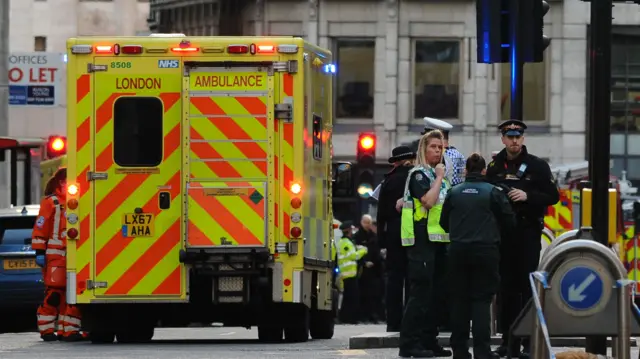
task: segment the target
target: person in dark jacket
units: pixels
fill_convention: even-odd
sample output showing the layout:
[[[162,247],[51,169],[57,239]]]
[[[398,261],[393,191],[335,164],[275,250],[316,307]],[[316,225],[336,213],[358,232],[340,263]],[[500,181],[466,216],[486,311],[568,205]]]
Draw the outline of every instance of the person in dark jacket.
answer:
[[[360,275],[358,279],[360,291],[360,304],[361,322],[377,324],[383,318],[379,316],[378,309],[377,309],[382,301],[382,259],[376,234],[373,230],[373,219],[370,215],[366,214],[362,216],[360,230],[355,234],[354,239],[357,245],[361,245],[366,247],[368,251],[366,255],[360,260]]]
[[[468,347],[470,321],[473,321],[473,347],[475,359],[489,359],[499,357],[491,351],[491,305],[493,297],[498,291],[500,279],[499,272],[499,245],[502,233],[515,233],[516,218],[508,199],[503,189],[484,181],[486,162],[480,154],[474,153],[467,158],[465,167],[466,177],[465,182],[453,187],[445,199],[439,225],[449,234],[450,242],[448,259],[449,287],[451,310],[451,317],[450,321],[452,332],[450,340],[454,359],[469,359]]]
[[[398,146],[392,150],[392,155],[389,159],[389,163],[393,164],[393,169],[385,175],[378,198],[377,223],[379,243],[385,256],[385,267],[387,279],[386,298],[385,302],[386,306],[387,332],[400,332],[404,306],[409,297],[408,292],[409,287],[407,281],[407,259],[405,251],[401,243],[400,233],[401,223],[401,214],[396,209],[396,201],[404,196],[405,185],[409,172],[413,167],[413,163],[416,157],[416,153],[406,146]]]
[[[501,246],[501,261],[500,265],[501,287],[498,298],[500,313],[500,327],[503,334],[503,343],[496,351],[501,357],[506,356],[528,358],[529,342],[526,338],[521,342],[524,350],[520,351],[521,341],[517,338],[510,338],[509,330],[522,309],[531,297],[531,289],[529,283],[529,274],[537,269],[540,257],[544,214],[547,207],[556,204],[559,200],[559,192],[549,166],[545,161],[529,153],[524,143],[524,133],[527,127],[522,121],[508,120],[499,125],[505,147],[488,166],[486,177],[489,182],[509,188],[507,193],[517,218],[518,241],[504,240]]]

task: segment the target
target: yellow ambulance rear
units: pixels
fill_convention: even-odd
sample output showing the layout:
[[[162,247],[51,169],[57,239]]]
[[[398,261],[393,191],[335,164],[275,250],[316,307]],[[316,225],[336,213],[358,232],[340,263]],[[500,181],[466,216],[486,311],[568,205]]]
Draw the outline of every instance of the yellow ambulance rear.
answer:
[[[333,337],[332,268],[330,243],[333,236],[331,194],[332,74],[331,53],[295,37],[190,37],[173,34],[147,37],[73,38],[68,40],[68,186],[68,216],[67,300],[82,307],[83,323],[94,342],[143,342],[152,339],[155,325],[183,327],[193,323],[220,322],[227,326],[257,327],[261,341],[301,341]]]

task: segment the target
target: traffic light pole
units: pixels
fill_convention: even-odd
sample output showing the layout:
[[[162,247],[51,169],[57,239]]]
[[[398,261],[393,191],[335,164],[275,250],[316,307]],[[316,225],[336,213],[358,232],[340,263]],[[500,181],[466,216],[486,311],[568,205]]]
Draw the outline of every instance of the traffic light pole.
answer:
[[[592,183],[592,224],[597,240],[603,244],[608,245],[607,235],[608,231],[609,209],[608,195],[609,181],[610,125],[611,60],[612,5],[612,0],[592,0],[590,4],[591,10],[589,54],[590,58],[589,105],[589,164],[589,176]],[[587,337],[586,351],[593,354],[607,355],[606,337]]]
[[[509,25],[510,29],[510,42],[511,78],[510,116],[510,119],[523,121],[523,105],[524,59],[524,55],[522,43],[522,29],[520,25],[520,10],[521,12],[520,0],[511,0],[510,5],[510,10],[512,13],[511,20]]]

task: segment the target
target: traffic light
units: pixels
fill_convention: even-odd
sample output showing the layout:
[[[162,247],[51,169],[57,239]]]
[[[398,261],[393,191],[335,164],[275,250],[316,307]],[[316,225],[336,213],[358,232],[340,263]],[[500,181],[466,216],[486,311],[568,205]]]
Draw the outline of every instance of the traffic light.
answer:
[[[51,159],[62,156],[66,154],[67,145],[67,141],[66,137],[62,136],[50,136],[47,143],[46,158]]]
[[[377,140],[375,134],[365,133],[361,133],[358,138],[356,159],[357,161],[357,178],[356,176],[357,192],[361,198],[369,198],[369,192],[373,190],[374,177],[375,173],[376,143]]]
[[[550,45],[551,39],[543,34],[544,23],[543,17],[549,12],[550,7],[546,0],[529,0],[521,2],[521,9],[523,16],[521,16],[523,56],[524,62],[531,63],[542,62],[544,58],[543,54],[546,48]]]
[[[477,48],[477,63],[508,63],[510,60],[510,35],[509,27],[511,15],[509,9],[511,0],[476,0]]]

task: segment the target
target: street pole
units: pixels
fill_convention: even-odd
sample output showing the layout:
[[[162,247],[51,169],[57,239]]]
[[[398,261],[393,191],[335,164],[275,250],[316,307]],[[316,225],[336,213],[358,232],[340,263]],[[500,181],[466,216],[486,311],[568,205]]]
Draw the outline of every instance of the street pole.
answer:
[[[8,82],[8,59],[10,51],[9,44],[9,22],[10,0],[0,0],[0,71],[3,75],[1,82],[3,85]],[[9,129],[8,122],[9,113],[8,108],[8,94],[9,90],[8,86],[4,86],[0,86],[0,136],[8,136]],[[9,202],[8,183],[8,161],[0,162],[0,207],[4,208],[8,206]]]
[[[592,185],[592,225],[598,241],[605,245],[608,245],[609,200],[608,202],[610,147],[610,103],[611,81],[611,42],[612,20],[612,0],[591,0],[590,43],[589,53],[591,70],[590,75],[589,121],[590,147],[590,178]],[[594,354],[607,355],[606,337],[587,337],[586,352]]]
[[[522,30],[519,22],[521,9],[520,0],[511,0],[510,7],[511,16],[510,31],[511,37],[510,41],[511,79],[510,114],[510,119],[523,121],[523,80],[524,82],[523,71],[524,67],[522,43]]]

